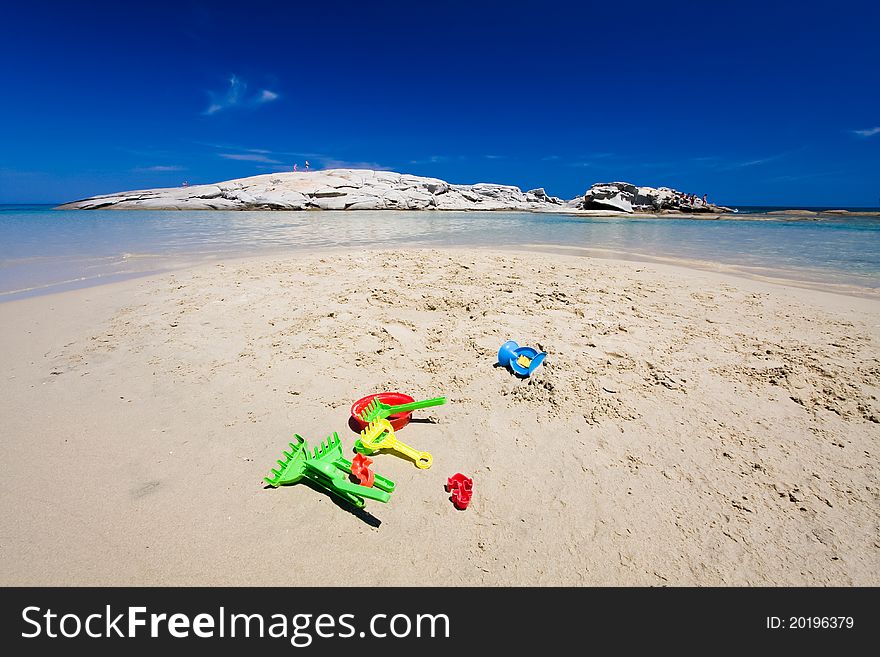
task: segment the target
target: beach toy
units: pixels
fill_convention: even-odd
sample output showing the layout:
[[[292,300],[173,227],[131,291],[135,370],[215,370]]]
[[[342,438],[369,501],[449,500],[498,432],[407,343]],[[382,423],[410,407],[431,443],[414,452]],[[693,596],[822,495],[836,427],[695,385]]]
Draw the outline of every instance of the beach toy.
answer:
[[[540,352],[531,347],[520,347],[514,340],[509,340],[500,347],[498,354],[498,362],[502,365],[506,366],[516,374],[523,377],[528,377],[542,363],[546,356],[546,352]]]
[[[402,413],[410,413],[415,410],[446,404],[446,397],[441,397],[414,402],[395,405],[391,405],[382,402],[380,396],[375,396],[360,413],[360,419],[368,423],[378,419],[385,419],[392,415],[396,415]]]
[[[473,483],[472,479],[460,473],[457,473],[448,479],[446,489],[450,492],[453,503],[459,510],[463,510],[467,508],[472,497]]]
[[[354,403],[351,408],[351,416],[354,423],[358,428],[357,430],[361,431],[366,428],[369,422],[361,419],[361,414],[374,398],[379,398],[383,403],[393,405],[400,405],[415,402],[414,398],[408,395],[397,392],[382,392],[363,397]],[[411,419],[411,412],[401,412],[403,413],[391,414],[387,418],[395,430],[399,430],[406,426]]]
[[[357,453],[351,462],[351,472],[358,480],[362,486],[371,487],[374,485],[375,474],[369,467],[374,461],[362,453]]]
[[[408,457],[414,461],[416,466],[421,469],[431,468],[433,457],[429,452],[420,452],[395,438],[393,427],[387,419],[379,419],[370,423],[361,433],[361,437],[355,444],[355,450],[363,454],[371,454],[376,451],[384,449],[395,451]]]
[[[416,402],[411,396],[396,392],[382,392],[361,398],[352,405],[351,410],[352,419],[361,431],[366,428],[369,423],[376,419],[387,417],[395,430],[400,430],[410,422],[413,410],[446,404],[446,397],[440,397]]]
[[[277,461],[280,470],[271,469],[272,477],[263,478],[272,487],[297,483],[304,478],[359,508],[363,508],[365,504],[364,498],[387,502],[395,486],[394,482],[378,475],[374,475],[374,488],[351,483],[344,475],[352,473],[352,463],[344,458],[340,440],[336,431],[310,453],[308,443],[297,433],[294,437],[296,442],[289,442],[290,452],[284,451],[284,460]]]

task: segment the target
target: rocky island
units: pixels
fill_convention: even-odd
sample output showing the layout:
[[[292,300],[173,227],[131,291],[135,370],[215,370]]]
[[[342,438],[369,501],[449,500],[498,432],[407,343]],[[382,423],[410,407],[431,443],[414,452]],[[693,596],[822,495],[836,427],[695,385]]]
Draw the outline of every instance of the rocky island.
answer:
[[[353,169],[331,169],[309,172],[290,172],[260,175],[211,184],[129,191],[97,196],[64,204],[58,209],[180,210],[494,210],[575,213],[644,213],[648,214],[687,213],[716,214],[731,212],[730,208],[705,203],[693,196],[667,188],[640,187],[622,182],[594,184],[583,196],[567,201],[547,194],[543,188],[522,191],[519,187],[491,183],[453,184],[439,179],[384,171]]]

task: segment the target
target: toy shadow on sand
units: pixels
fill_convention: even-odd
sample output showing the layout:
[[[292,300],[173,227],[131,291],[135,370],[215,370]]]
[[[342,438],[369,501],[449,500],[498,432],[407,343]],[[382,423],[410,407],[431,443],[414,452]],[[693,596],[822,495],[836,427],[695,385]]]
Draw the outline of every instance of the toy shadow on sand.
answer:
[[[338,434],[334,433],[311,450],[306,440],[296,433],[289,445],[289,451],[283,450],[283,458],[277,461],[278,469],[273,468],[270,476],[263,478],[268,487],[274,488],[301,483],[330,496],[338,505],[373,527],[379,527],[379,520],[363,510],[367,499],[383,502],[387,502],[395,488],[395,482],[372,472],[371,486],[363,486],[352,482],[349,478],[352,473],[352,462],[344,458]]]
[[[327,489],[308,480],[305,480],[300,483],[325,496],[336,506],[345,511],[374,528],[378,528],[383,524],[381,520],[363,508],[358,508],[330,493]],[[265,484],[262,489],[274,489],[273,485]]]

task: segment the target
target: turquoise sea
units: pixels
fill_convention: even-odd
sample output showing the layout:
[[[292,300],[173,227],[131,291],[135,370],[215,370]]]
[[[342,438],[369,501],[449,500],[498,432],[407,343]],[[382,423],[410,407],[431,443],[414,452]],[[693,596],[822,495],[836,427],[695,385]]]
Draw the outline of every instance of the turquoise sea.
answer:
[[[352,248],[400,245],[510,247],[546,249],[600,256],[689,261],[692,266],[718,268],[822,284],[858,286],[880,292],[880,219],[869,217],[822,218],[810,221],[787,220],[761,221],[737,220],[706,221],[666,218],[611,218],[500,212],[365,212],[65,211],[34,205],[0,205],[0,301],[147,274],[216,259],[319,248]]]

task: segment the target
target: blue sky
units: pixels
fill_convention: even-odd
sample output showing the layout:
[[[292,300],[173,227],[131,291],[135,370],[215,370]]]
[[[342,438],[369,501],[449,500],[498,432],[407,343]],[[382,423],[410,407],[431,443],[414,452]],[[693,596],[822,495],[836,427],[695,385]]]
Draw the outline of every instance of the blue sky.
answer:
[[[0,202],[56,202],[127,189],[207,182],[302,167],[365,166],[439,177],[455,182],[504,182],[572,198],[597,181],[625,180],[644,185],[666,185],[731,204],[879,206],[880,195],[880,3],[700,2],[537,3],[497,2],[198,2],[179,0],[173,3],[9,3],[0,30]]]

